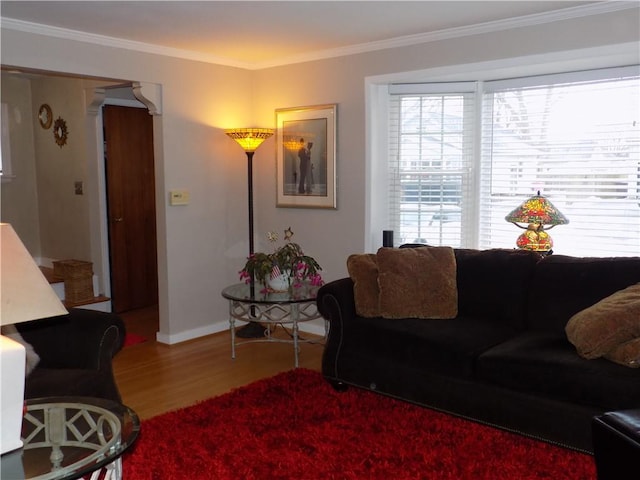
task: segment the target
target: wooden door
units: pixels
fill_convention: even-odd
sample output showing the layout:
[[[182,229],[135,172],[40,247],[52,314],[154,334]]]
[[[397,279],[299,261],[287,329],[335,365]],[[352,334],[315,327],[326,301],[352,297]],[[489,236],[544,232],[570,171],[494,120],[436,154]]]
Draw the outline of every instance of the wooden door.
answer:
[[[111,293],[113,310],[118,313],[140,308],[156,305],[158,300],[157,250],[156,233],[155,190],[153,143],[153,119],[146,109],[106,105],[103,108],[103,115],[107,201],[107,210],[109,222],[109,244],[111,275]]]

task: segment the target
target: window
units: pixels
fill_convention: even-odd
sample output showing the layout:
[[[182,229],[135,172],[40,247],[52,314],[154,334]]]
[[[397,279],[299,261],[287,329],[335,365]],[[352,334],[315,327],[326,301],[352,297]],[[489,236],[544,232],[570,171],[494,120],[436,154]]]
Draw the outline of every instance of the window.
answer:
[[[401,243],[415,242],[461,246],[464,203],[470,196],[470,170],[473,154],[475,95],[475,83],[450,85],[459,92],[440,93],[437,85],[432,86],[429,93],[412,93],[412,86],[396,87],[394,91],[404,93],[392,96],[390,115],[392,119],[390,139],[390,156],[393,160],[389,164],[391,218],[395,230],[400,232],[399,239]]]
[[[539,190],[570,219],[570,224],[557,227],[550,232],[555,242],[554,251],[571,255],[640,255],[640,67],[628,67],[486,82],[424,85],[391,85],[389,92],[389,179],[390,217],[401,243],[414,242],[476,248],[513,247],[521,231],[504,220],[505,215]]]
[[[0,176],[3,181],[12,178],[11,159],[9,128],[8,106],[5,102],[1,104],[0,117],[1,145],[0,150]]]

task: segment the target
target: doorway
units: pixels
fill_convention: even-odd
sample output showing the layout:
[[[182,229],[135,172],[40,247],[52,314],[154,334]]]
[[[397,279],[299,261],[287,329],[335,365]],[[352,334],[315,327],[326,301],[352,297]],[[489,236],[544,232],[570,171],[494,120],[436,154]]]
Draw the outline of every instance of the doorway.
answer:
[[[102,114],[103,122],[105,175],[112,310],[117,313],[157,306],[158,298],[157,241],[156,222],[153,129],[153,118],[147,109],[104,104]]]

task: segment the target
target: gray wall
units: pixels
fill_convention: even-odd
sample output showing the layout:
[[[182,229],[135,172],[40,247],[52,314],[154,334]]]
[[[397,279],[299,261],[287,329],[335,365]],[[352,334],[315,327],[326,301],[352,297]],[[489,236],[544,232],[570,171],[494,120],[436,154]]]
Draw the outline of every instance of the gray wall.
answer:
[[[4,64],[86,75],[150,82],[162,85],[163,111],[158,127],[160,134],[157,159],[161,340],[173,342],[208,333],[225,326],[227,305],[218,294],[226,284],[235,282],[248,248],[246,220],[246,157],[242,150],[223,134],[222,129],[241,126],[275,126],[274,109],[332,103],[338,104],[338,210],[321,210],[282,208],[275,207],[275,146],[271,138],[255,154],[256,239],[258,248],[265,248],[264,233],[292,227],[297,241],[324,266],[327,281],[346,274],[345,259],[351,253],[363,251],[379,231],[367,232],[367,177],[370,166],[372,139],[366,135],[366,85],[373,78],[378,83],[381,75],[429,80],[438,69],[446,70],[457,65],[484,62],[509,63],[509,59],[529,56],[539,62],[549,59],[580,57],[587,48],[634,44],[630,54],[636,58],[640,29],[638,9],[622,11],[485,34],[470,36],[255,71],[249,71],[57,39],[45,39],[38,35],[2,29],[2,60]],[[191,191],[191,204],[187,207],[167,207],[168,191],[179,187]]]

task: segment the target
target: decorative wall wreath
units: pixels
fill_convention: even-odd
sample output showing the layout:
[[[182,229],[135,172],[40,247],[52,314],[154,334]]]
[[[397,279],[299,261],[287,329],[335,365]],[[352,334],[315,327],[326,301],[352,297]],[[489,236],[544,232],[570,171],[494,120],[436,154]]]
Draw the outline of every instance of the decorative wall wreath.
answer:
[[[57,118],[54,123],[53,132],[56,143],[60,148],[67,143],[68,133],[67,125],[65,120],[60,117]]]
[[[53,121],[52,114],[52,110],[48,104],[42,104],[39,109],[38,114],[39,123],[43,129],[49,129],[51,126]]]

